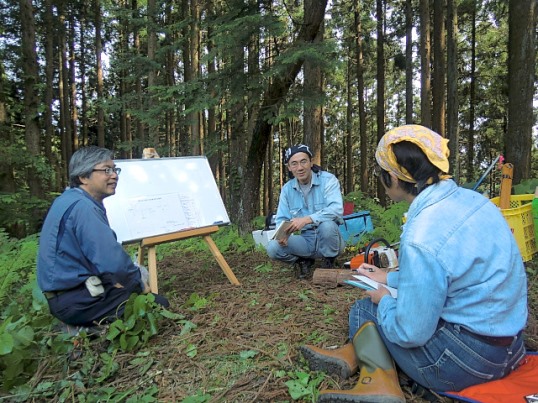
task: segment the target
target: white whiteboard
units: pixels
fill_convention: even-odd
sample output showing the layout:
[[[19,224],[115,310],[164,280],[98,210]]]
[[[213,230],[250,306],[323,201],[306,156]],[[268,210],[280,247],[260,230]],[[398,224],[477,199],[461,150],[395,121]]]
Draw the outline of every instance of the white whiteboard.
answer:
[[[183,230],[215,225],[224,225],[230,223],[228,216],[207,159],[203,156],[150,159],[115,160],[115,165],[121,169],[115,195],[105,198],[104,203],[109,221],[120,243],[130,243],[148,237],[162,235]]]

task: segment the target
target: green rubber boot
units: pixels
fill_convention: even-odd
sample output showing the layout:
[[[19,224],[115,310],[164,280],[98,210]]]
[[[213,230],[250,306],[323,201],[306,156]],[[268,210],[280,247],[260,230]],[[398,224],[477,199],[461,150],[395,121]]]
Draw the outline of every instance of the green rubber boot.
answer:
[[[347,390],[324,390],[320,392],[318,402],[326,402],[337,403],[341,402],[400,403],[405,403],[405,397],[398,381],[398,377],[394,362],[383,342],[374,323],[372,322],[365,322],[353,337],[353,344],[360,368],[360,376],[357,384],[353,389]]]

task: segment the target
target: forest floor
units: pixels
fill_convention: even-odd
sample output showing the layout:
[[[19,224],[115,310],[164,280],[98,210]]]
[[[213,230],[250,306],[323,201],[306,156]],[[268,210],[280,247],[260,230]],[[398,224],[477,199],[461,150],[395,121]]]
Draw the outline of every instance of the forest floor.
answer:
[[[316,391],[327,388],[350,389],[356,384],[357,376],[344,380],[309,371],[297,348],[308,342],[322,347],[339,346],[346,342],[348,329],[347,316],[351,304],[362,295],[359,289],[343,285],[335,288],[314,286],[311,280],[296,280],[290,266],[269,261],[263,251],[257,250],[251,253],[228,252],[223,255],[240,282],[240,286],[231,285],[210,253],[178,253],[161,259],[158,264],[159,292],[167,296],[171,303],[170,311],[181,314],[196,326],[188,332],[179,324],[172,321],[162,324],[158,335],[151,339],[148,347],[151,351],[152,367],[138,376],[139,370],[130,364],[133,354],[118,355],[116,359],[122,367],[110,386],[122,389],[135,385],[158,386],[158,401],[219,402],[288,402],[293,400],[291,393],[304,394],[297,401],[306,402],[315,401]],[[527,332],[527,347],[535,351],[538,346],[537,306],[538,300],[535,296],[529,302],[531,312]],[[412,394],[403,375],[400,379],[408,402],[423,402],[427,400]],[[529,277],[529,288],[536,289],[537,276]],[[351,257],[345,256],[340,259],[340,264]]]

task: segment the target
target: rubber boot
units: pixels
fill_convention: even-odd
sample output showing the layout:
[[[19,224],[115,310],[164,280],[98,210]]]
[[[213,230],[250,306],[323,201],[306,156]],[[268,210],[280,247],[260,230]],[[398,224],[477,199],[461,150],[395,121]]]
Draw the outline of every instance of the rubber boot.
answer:
[[[338,375],[341,379],[346,379],[355,374],[358,369],[358,362],[353,345],[351,342],[335,350],[323,349],[310,345],[301,346],[300,349],[301,353],[308,362],[310,369],[314,371],[322,371],[332,375]]]
[[[394,362],[383,342],[374,323],[372,322],[365,322],[357,332],[353,338],[353,344],[358,360],[360,368],[360,376],[357,384],[353,389],[347,390],[325,390],[320,392],[318,402],[329,402],[336,403],[340,402],[405,403],[405,397],[400,387]]]

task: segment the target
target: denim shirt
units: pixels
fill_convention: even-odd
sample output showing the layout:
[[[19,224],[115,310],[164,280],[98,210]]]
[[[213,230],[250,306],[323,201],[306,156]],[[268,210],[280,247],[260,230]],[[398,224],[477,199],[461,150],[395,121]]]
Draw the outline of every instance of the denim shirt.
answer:
[[[403,228],[399,253],[399,272],[388,273],[387,284],[399,289],[397,299],[385,295],[380,301],[377,314],[380,325],[390,341],[406,348],[424,345],[433,335],[440,319],[460,325],[477,334],[489,336],[514,336],[525,327],[527,316],[527,280],[524,266],[517,244],[505,219],[494,204],[477,192],[459,187],[451,180],[445,180],[427,188],[416,197],[409,209],[406,223]]]
[[[86,192],[79,188],[72,188],[67,190],[54,201],[46,217],[40,236],[37,264],[37,279],[40,289],[45,292],[50,291],[60,291],[74,288],[80,285],[89,277],[95,275],[101,278],[104,283],[119,283],[123,285],[130,284],[134,281],[139,281],[143,287],[139,271],[121,245],[117,242],[116,235],[109,225],[104,206],[96,201]]]
[[[286,183],[283,187],[280,196],[279,203],[275,220],[277,225],[284,220],[289,220],[295,218],[310,216],[313,223],[305,226],[302,231],[307,230],[325,221],[336,221],[338,225],[343,223],[343,201],[339,181],[334,175],[326,171],[321,171],[317,172],[312,172],[312,187],[305,200],[296,177]]]

